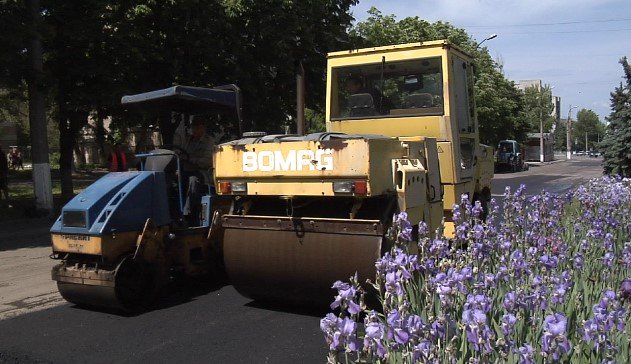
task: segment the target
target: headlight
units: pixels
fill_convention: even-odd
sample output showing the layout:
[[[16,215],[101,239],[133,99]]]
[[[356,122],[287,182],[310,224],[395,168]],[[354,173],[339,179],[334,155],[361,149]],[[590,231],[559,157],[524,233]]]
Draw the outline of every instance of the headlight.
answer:
[[[244,181],[236,181],[231,183],[231,187],[233,192],[247,192],[247,183]]]
[[[333,182],[333,191],[336,193],[353,193],[356,195],[366,195],[367,191],[368,185],[366,180],[358,180],[356,181],[345,181]]]

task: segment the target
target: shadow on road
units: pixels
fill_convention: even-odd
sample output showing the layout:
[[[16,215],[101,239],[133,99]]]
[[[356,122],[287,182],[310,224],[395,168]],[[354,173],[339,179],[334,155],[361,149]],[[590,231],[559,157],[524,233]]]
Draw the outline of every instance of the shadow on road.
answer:
[[[49,230],[52,225],[54,220],[50,218],[36,218],[32,219],[24,219],[0,222],[0,251],[5,251],[23,248],[45,247],[51,245]]]
[[[303,316],[320,317],[318,318],[324,317],[327,313],[331,311],[326,304],[321,306],[309,305],[304,305],[302,306],[285,304],[277,302],[251,301],[245,305],[245,306],[257,309],[265,310],[269,311],[287,313]]]

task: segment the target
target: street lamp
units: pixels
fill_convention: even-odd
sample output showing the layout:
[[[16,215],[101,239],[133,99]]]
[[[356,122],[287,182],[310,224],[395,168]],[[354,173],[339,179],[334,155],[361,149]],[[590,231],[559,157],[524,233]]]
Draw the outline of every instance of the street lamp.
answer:
[[[574,106],[570,105],[570,107],[568,111],[568,116],[566,126],[566,134],[567,140],[566,138],[567,159],[570,160],[571,158],[571,114],[572,110],[577,108],[577,106]]]
[[[481,44],[488,40],[491,40],[497,37],[497,34],[493,33],[495,34],[492,34],[488,37],[484,39],[480,42],[477,44],[476,48],[480,47]]]

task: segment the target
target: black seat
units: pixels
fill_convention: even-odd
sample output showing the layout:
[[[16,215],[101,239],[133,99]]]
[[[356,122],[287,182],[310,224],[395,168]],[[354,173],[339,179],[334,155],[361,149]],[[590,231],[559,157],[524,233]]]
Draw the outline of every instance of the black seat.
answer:
[[[176,154],[172,150],[162,149],[156,149],[146,153],[151,155],[146,157],[144,167],[144,171],[164,172],[170,213],[172,220],[178,220],[181,215],[180,202],[179,185],[176,171],[177,173]]]
[[[428,108],[433,106],[433,96],[429,93],[418,93],[416,94],[411,94],[407,96],[405,104],[407,108]]]
[[[361,93],[359,94],[354,94],[349,96],[350,117],[371,116],[376,115],[376,111],[374,107],[374,101],[372,95],[368,93]]]

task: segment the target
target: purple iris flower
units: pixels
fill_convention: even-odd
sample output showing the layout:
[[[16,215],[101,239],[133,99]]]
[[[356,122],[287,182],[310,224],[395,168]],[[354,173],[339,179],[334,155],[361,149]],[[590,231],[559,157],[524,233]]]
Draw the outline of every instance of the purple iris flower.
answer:
[[[426,326],[421,317],[417,315],[409,315],[405,321],[405,326],[409,331],[409,333],[413,336],[419,337],[422,333]]]
[[[491,344],[491,340],[494,335],[486,323],[486,314],[480,309],[475,309],[464,309],[462,316],[462,320],[465,325],[465,330],[468,342],[473,345],[474,349],[478,351],[490,352],[492,349]]]
[[[516,292],[507,292],[504,297],[503,307],[504,307],[506,311],[510,312],[514,312],[515,311],[517,307],[517,303],[516,301],[517,297],[515,293]]]
[[[517,353],[519,353],[520,359],[519,363],[524,364],[535,364],[533,356],[534,351],[532,346],[530,344],[526,343],[525,344],[517,349]]]
[[[427,339],[424,339],[419,341],[419,342],[414,348],[413,356],[412,360],[414,363],[421,362],[427,362],[429,359],[433,344]]]
[[[383,341],[384,339],[384,325],[379,320],[377,313],[372,311],[365,317],[365,333],[363,350],[380,358],[384,357],[386,353],[386,348]]]
[[[335,300],[330,306],[331,309],[335,309],[338,307],[347,308],[349,313],[354,314],[352,315],[359,313],[361,309],[359,305],[355,301],[356,296],[357,292],[357,288],[348,283],[337,281],[333,284],[332,288],[337,289],[338,293],[335,298]]]
[[[412,226],[408,219],[408,216],[406,212],[401,212],[397,215],[395,215],[394,222],[395,226],[399,226],[398,237],[397,235],[398,240],[403,241],[412,241]]]
[[[546,316],[544,320],[544,332],[541,339],[542,351],[552,356],[554,360],[559,360],[562,354],[566,354],[570,352],[571,348],[569,341],[565,335],[567,324],[567,320],[563,314],[559,313],[554,313],[556,314]]]
[[[394,339],[397,344],[405,345],[409,341],[410,335],[409,331],[407,329],[403,324],[403,320],[399,312],[395,309],[389,314],[387,318],[388,328],[388,339],[390,340]]]
[[[541,256],[539,260],[546,268],[550,269],[554,269],[557,267],[559,258],[555,256],[550,256],[546,254],[546,255]]]
[[[505,337],[509,337],[513,333],[515,325],[517,321],[517,319],[514,315],[509,313],[502,316],[501,322],[502,324],[502,330],[503,334]]]
[[[356,331],[357,325],[354,321],[347,317],[342,319],[337,317],[334,314],[330,313],[320,321],[320,329],[324,332],[326,340],[330,350],[337,350],[344,347],[348,352],[356,352],[358,349],[358,344],[356,336]]]

